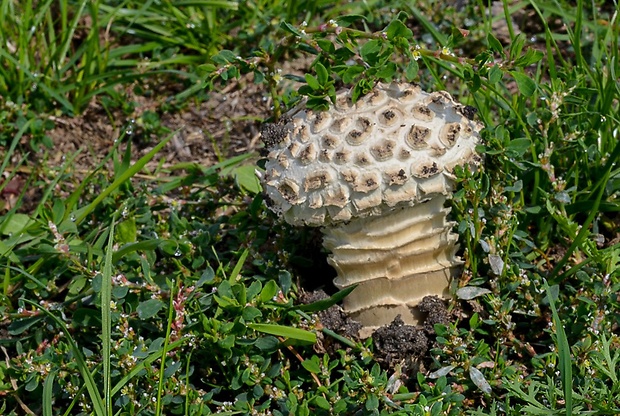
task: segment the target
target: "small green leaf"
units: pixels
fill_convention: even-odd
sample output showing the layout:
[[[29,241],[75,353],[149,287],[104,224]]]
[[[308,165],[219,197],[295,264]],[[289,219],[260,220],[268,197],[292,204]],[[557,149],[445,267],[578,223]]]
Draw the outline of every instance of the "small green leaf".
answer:
[[[385,82],[391,82],[397,70],[396,64],[392,63],[394,62],[390,62],[384,66],[377,71],[375,75],[376,75],[376,77],[381,79]]]
[[[237,55],[233,52],[229,50],[222,50],[211,58],[214,63],[218,64],[223,65],[234,62],[236,59]]]
[[[381,41],[374,39],[365,43],[361,48],[360,53],[363,59],[367,62],[372,65],[376,62],[377,56],[381,50]]]
[[[513,65],[517,67],[526,67],[535,63],[539,61],[544,57],[544,53],[536,49],[528,49],[525,54],[514,61]]]
[[[317,62],[314,67],[315,71],[317,75],[317,79],[320,85],[324,86],[328,83],[329,79],[329,74],[327,68],[319,62]]]
[[[271,351],[275,350],[280,343],[278,339],[273,336],[266,336],[257,339],[255,345],[258,348],[263,351]]]
[[[262,188],[259,180],[255,172],[256,168],[251,165],[244,165],[246,166],[241,166],[235,169],[233,173],[237,186],[253,194],[257,194],[261,192]]]
[[[317,45],[324,51],[330,54],[332,54],[336,52],[336,50],[335,46],[333,42],[327,39],[320,39],[318,40],[317,41]]]
[[[514,71],[510,71],[510,73],[516,81],[518,89],[523,95],[527,97],[531,97],[535,92],[537,87],[535,82],[526,74]]]
[[[5,235],[17,234],[21,232],[28,226],[34,223],[35,221],[30,219],[28,215],[20,213],[15,213],[2,219],[1,233]]]
[[[138,317],[141,319],[148,319],[156,315],[164,306],[163,302],[157,299],[150,299],[140,303],[137,308]]]
[[[310,74],[305,74],[305,78],[306,82],[311,89],[316,90],[320,90],[321,86],[317,78]]]
[[[370,394],[367,399],[365,405],[366,410],[370,411],[374,411],[378,409],[379,405],[379,400],[376,394]]]
[[[241,270],[249,253],[249,249],[244,249],[239,258],[229,277],[229,281],[232,285],[236,280],[240,276]]]
[[[502,57],[506,57],[503,50],[503,46],[499,40],[491,33],[489,32],[487,35],[487,41],[490,49],[495,52],[499,53]]]
[[[307,359],[302,362],[302,366],[308,371],[315,374],[319,374],[321,371],[319,363],[319,360],[317,356],[312,356],[312,358],[311,359]]]
[[[132,243],[136,241],[137,234],[137,230],[135,218],[133,216],[119,223],[116,229],[117,235],[116,242],[121,244]]]
[[[62,199],[56,199],[53,206],[52,210],[53,216],[53,220],[55,224],[59,224],[62,220],[64,217],[65,211],[65,207],[64,203]]]
[[[285,270],[281,270],[278,274],[278,278],[282,292],[286,295],[289,291],[292,285],[292,278],[291,274],[287,271]]]
[[[488,76],[488,78],[490,83],[495,84],[499,82],[503,77],[503,72],[499,67],[498,65],[494,65],[490,70]]]
[[[387,38],[390,40],[394,40],[397,37],[402,37],[406,39],[412,39],[413,35],[412,31],[408,28],[399,20],[393,20],[386,29]]]
[[[257,318],[261,317],[262,316],[262,312],[258,309],[256,307],[250,306],[246,306],[243,311],[242,314],[243,318],[246,322],[249,321],[253,321]]]
[[[262,288],[262,283],[258,280],[254,280],[247,289],[246,294],[247,298],[251,301],[261,292]]]
[[[531,143],[530,139],[526,138],[518,138],[510,141],[506,149],[507,152],[510,152],[516,155],[521,156],[530,149]]]
[[[200,287],[206,283],[212,283],[215,277],[215,273],[211,266],[207,265],[196,284],[196,287]]]
[[[322,409],[326,410],[330,410],[331,408],[329,401],[322,396],[316,396],[314,399],[315,404]]]
[[[405,71],[405,77],[408,82],[412,82],[418,77],[419,67],[417,61],[411,59],[407,65]]]
[[[135,243],[131,243],[123,245],[119,250],[113,253],[112,263],[116,263],[118,261],[124,256],[132,252],[137,251],[151,251],[157,248],[163,241],[154,239],[156,240],[146,240]]]
[[[520,192],[523,188],[523,182],[522,180],[518,180],[517,182],[516,180],[512,186],[507,186],[503,189],[506,191],[511,192]]]
[[[480,321],[478,313],[474,313],[470,319],[469,322],[470,328],[473,330],[477,329],[479,325]]]
[[[337,17],[336,20],[339,26],[346,27],[350,26],[353,23],[357,22],[366,21],[367,20],[365,16],[361,15],[353,14],[349,14],[351,15],[345,15]]]
[[[262,302],[267,302],[273,299],[273,298],[277,293],[279,289],[276,282],[273,280],[269,280],[265,285],[262,290],[260,294],[260,298]]]
[[[280,27],[282,29],[296,36],[301,37],[303,34],[296,28],[290,24],[286,22],[281,22]]]
[[[21,334],[36,324],[38,324],[42,321],[43,317],[39,316],[35,316],[33,317],[29,317],[21,319],[16,319],[11,322],[8,327],[8,333],[11,335],[19,335]]]
[[[356,64],[351,66],[350,66],[341,74],[343,82],[346,84],[349,84],[353,82],[360,74],[364,72],[364,67],[360,65]]]
[[[522,33],[518,35],[517,35],[515,39],[513,39],[510,45],[510,59],[511,61],[515,61],[521,54],[521,52],[525,44],[526,39],[525,35]]]

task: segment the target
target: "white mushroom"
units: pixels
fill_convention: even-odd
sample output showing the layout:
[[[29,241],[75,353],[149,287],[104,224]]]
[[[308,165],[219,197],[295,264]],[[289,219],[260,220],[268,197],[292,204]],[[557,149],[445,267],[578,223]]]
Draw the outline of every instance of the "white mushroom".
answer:
[[[337,272],[336,285],[341,288],[355,284],[359,285],[344,301],[345,310],[364,325],[361,336],[369,336],[376,327],[388,324],[399,314],[405,323],[415,325],[419,319],[415,306],[427,295],[449,296],[449,281],[459,272],[462,262],[456,255],[458,238],[451,230],[454,224],[446,219],[450,209],[443,207],[452,190],[454,166],[474,166],[481,160],[475,151],[481,125],[467,117],[468,113],[445,92],[425,93],[417,86],[403,83],[377,84],[371,93],[353,105],[338,105],[319,113],[306,109],[303,103],[289,112],[282,123],[263,129],[263,139],[269,152],[263,183],[272,210],[280,214],[292,225],[323,226],[324,246],[332,252],[328,260]],[[350,91],[342,91],[337,96],[337,103],[350,103]]]

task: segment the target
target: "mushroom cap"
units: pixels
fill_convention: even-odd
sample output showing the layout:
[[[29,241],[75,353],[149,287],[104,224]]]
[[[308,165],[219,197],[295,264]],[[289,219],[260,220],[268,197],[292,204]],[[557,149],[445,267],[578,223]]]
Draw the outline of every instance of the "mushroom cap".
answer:
[[[383,213],[404,205],[411,205],[426,201],[434,195],[451,193],[454,178],[453,171],[455,166],[477,165],[481,158],[474,152],[482,125],[472,119],[469,108],[455,102],[447,92],[424,93],[417,85],[406,83],[378,84],[371,92],[352,104],[350,89],[337,93],[336,104],[326,111],[315,111],[306,108],[304,101],[287,113],[278,124],[271,124],[264,127],[261,134],[269,154],[264,173],[259,173],[270,209],[282,215],[287,222],[294,225],[321,226]]]

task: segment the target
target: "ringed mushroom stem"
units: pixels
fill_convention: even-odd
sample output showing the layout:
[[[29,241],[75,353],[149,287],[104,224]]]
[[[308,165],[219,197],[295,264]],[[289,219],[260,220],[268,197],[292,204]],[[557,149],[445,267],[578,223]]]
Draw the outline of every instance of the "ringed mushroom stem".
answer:
[[[402,206],[380,216],[356,218],[345,224],[323,229],[325,248],[331,252],[328,262],[336,269],[337,277],[334,282],[337,287],[344,288],[354,285],[359,285],[344,301],[345,310],[364,326],[360,335],[367,338],[378,327],[389,324],[399,313],[406,324],[417,325],[421,318],[415,307],[427,294],[444,298],[448,297],[450,281],[461,270],[462,262],[456,255],[458,236],[451,231],[454,223],[446,220],[450,209],[443,207],[447,197],[440,194],[425,202],[410,206]]]

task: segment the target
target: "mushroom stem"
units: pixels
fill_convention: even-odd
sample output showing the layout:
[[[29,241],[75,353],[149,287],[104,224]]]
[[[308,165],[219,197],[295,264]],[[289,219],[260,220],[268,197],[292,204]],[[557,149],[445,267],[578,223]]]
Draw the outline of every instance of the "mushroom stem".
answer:
[[[366,338],[378,327],[389,324],[398,314],[408,325],[417,325],[420,317],[415,307],[427,294],[448,298],[450,279],[460,272],[462,261],[456,256],[458,236],[450,231],[455,224],[446,220],[450,209],[444,207],[446,196],[439,194],[427,201],[416,205],[397,207],[380,216],[356,218],[345,224],[324,229],[324,246],[332,253],[327,261],[336,269],[338,275],[334,282],[340,289],[357,284],[358,286],[344,301],[345,308],[353,318],[364,325],[361,335]]]

